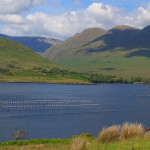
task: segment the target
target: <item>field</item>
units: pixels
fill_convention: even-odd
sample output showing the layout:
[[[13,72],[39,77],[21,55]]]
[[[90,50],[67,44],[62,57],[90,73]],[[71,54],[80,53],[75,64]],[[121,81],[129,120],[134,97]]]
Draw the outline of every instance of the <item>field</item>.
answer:
[[[98,73],[106,75],[114,75],[118,77],[130,78],[133,77],[146,77],[144,78],[150,77],[150,73],[149,69],[150,59],[146,57],[143,57],[135,56],[131,58],[125,57],[129,52],[118,51],[116,52],[104,52],[95,54],[87,55],[78,54],[78,55],[65,54],[61,59],[57,60],[57,63],[74,70],[74,71],[81,72]]]

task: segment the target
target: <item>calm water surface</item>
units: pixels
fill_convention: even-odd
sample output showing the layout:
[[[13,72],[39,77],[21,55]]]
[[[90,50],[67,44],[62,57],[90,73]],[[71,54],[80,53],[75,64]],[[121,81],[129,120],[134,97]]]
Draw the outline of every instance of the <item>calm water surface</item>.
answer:
[[[80,134],[85,132],[92,133],[92,135],[96,137],[98,135],[100,128],[109,126],[115,124],[121,124],[126,121],[131,122],[138,122],[143,123],[146,127],[150,127],[150,121],[149,117],[150,111],[150,85],[112,84],[86,85],[76,85],[54,84],[25,83],[0,83],[0,141],[5,141],[12,140],[11,133],[20,130],[25,130],[27,134],[25,139],[29,139],[34,138],[34,139],[43,138],[68,138],[76,134]]]

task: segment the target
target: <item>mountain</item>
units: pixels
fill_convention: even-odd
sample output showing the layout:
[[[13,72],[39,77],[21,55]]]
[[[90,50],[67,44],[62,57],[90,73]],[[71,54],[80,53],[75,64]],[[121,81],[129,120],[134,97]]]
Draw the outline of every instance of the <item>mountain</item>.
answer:
[[[72,37],[68,39],[64,42],[56,45],[54,46],[52,46],[52,48],[47,50],[44,54],[45,57],[50,59],[55,60],[58,58],[58,60],[61,59],[61,56],[68,52],[69,52],[73,50],[79,49],[83,45],[106,33],[106,31],[98,28],[90,28],[85,30],[81,33],[78,33]]]
[[[89,29],[86,30],[81,33],[74,36],[70,38],[62,43],[55,46],[50,47],[44,54],[47,59],[52,60],[64,66],[72,69],[79,72],[90,72],[99,73],[107,75],[115,75],[125,77],[135,77],[139,76],[144,77],[150,77],[149,65],[150,63],[150,26],[140,29],[128,26],[122,26],[118,26],[111,29],[107,31],[100,29],[95,30],[102,31],[96,34],[94,33],[95,29]],[[84,39],[84,43],[74,42],[76,38],[81,39],[78,37],[82,37]],[[87,39],[90,35],[92,33],[92,37]],[[87,32],[86,37],[83,33]]]
[[[63,67],[44,58],[30,49],[19,43],[5,38],[0,37],[0,82],[40,82],[61,83],[89,83],[89,81],[84,80],[81,78],[79,79],[73,74],[69,71]]]
[[[27,36],[19,37],[20,36],[16,37],[9,36],[2,34],[0,34],[0,37],[2,37],[18,42],[22,44],[36,52],[42,53],[43,52],[47,49],[53,45],[55,45],[62,42],[61,40],[49,38],[43,37],[25,37]]]

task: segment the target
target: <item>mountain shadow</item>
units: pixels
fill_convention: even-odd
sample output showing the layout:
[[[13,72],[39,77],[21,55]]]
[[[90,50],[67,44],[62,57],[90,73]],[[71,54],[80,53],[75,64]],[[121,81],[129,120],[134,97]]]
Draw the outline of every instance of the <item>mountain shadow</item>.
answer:
[[[146,57],[150,57],[150,49],[145,49],[147,50],[138,50],[130,53],[125,56],[125,57],[130,58],[134,56],[141,56]]]
[[[149,49],[150,47],[150,26],[148,26],[143,29],[144,30],[136,29],[123,29],[125,30],[115,29],[109,30],[108,33],[95,39],[84,45],[85,46],[87,46],[95,42],[102,41],[106,44],[104,45],[100,45],[97,47],[93,49],[86,49],[86,53],[98,52],[109,51],[114,51],[116,48],[122,51],[127,51],[133,49],[139,49],[144,48]],[[143,52],[141,51],[137,52],[139,53],[133,53],[139,55],[140,52]]]

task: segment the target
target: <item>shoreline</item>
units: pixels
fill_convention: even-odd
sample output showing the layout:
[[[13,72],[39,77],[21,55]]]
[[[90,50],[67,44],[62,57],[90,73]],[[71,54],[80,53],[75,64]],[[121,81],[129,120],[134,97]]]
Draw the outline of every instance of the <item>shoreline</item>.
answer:
[[[60,82],[42,82],[38,81],[40,82],[26,81],[0,81],[0,83],[34,83],[47,84],[61,84],[74,85],[96,85],[96,83],[75,83],[67,82],[69,83],[65,82],[64,83]],[[97,83],[100,84],[105,84],[103,83]]]
[[[115,82],[111,83],[107,82],[96,83],[92,82],[94,83],[90,82],[92,83],[80,83],[66,82],[46,82],[42,81],[44,82],[40,81],[34,81],[36,82],[32,81],[0,81],[0,83],[34,83],[49,84],[60,84],[75,85],[91,85],[106,84],[136,84],[134,85],[138,84],[139,86],[139,84],[143,85],[147,84],[148,86],[150,83],[146,83],[142,82],[143,83],[139,82],[133,83],[129,83]]]

